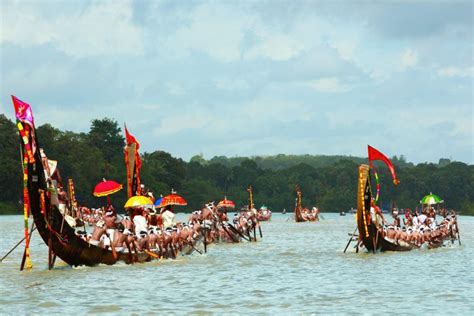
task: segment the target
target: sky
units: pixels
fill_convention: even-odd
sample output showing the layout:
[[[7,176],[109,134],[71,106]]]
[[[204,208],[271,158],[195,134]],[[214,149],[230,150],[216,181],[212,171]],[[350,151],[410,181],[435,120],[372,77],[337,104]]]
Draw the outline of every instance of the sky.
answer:
[[[367,143],[390,156],[403,155],[411,162],[437,162],[441,157],[474,164],[473,124],[474,30],[473,1],[233,1],[16,1],[0,0],[0,113],[14,119],[10,95],[15,95],[32,106],[37,126],[47,122],[62,130],[88,133],[92,119],[112,118],[122,126],[125,122],[129,130],[140,142],[143,151],[163,150],[186,160],[200,153],[204,158],[285,154],[344,155],[367,156]]]

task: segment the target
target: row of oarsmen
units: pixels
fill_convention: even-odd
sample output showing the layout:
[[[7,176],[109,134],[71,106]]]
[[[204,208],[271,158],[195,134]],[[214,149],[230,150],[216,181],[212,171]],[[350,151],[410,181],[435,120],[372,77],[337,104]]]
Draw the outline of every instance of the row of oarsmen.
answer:
[[[384,225],[382,232],[383,236],[392,240],[399,244],[403,242],[413,246],[420,247],[424,244],[435,245],[442,243],[445,239],[455,239],[454,235],[457,230],[456,212],[453,209],[450,213],[442,212],[441,214],[443,218],[438,224],[436,220],[436,213],[433,208],[428,210],[424,210],[421,214],[416,213],[412,214],[410,210],[405,211],[404,226],[402,226],[397,211],[392,211],[393,224],[389,225]],[[384,219],[381,220],[387,224]]]
[[[93,245],[121,252],[137,253],[143,251],[153,252],[158,256],[168,258],[175,258],[179,252],[186,254],[196,250],[196,244],[202,241],[205,250],[208,244],[216,242],[238,242],[243,238],[250,241],[256,239],[256,230],[259,226],[255,210],[245,211],[235,214],[232,223],[228,220],[226,209],[217,209],[212,201],[205,205],[203,209],[193,212],[187,222],[178,222],[170,206],[161,209],[159,213],[153,208],[132,208],[128,216],[118,216],[112,206],[107,207],[102,217],[94,223],[92,233],[88,234],[84,231],[77,231],[82,238]],[[252,230],[255,237],[251,237]]]

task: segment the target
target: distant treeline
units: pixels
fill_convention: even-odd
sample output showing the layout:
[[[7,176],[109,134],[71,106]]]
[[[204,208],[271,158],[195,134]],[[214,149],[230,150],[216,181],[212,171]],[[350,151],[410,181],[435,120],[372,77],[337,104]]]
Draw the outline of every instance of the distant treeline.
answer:
[[[163,151],[155,151],[150,153],[142,153],[143,164],[141,174],[142,181],[156,196],[168,194],[173,188],[188,201],[188,207],[180,207],[177,211],[191,211],[202,207],[203,203],[213,200],[217,201],[226,196],[240,207],[248,203],[247,187],[252,184],[254,191],[254,199],[256,206],[266,205],[274,211],[293,210],[295,201],[295,186],[299,185],[302,190],[304,206],[317,206],[324,212],[346,211],[356,205],[357,168],[359,164],[367,162],[366,158],[343,156],[282,155],[263,157],[241,157],[229,158],[221,156],[207,160],[198,155],[186,162]],[[50,159],[58,160],[58,165],[64,185],[69,177],[75,181],[77,199],[80,204],[92,207],[103,205],[106,199],[92,196],[93,186],[104,178],[115,180],[126,185],[126,175],[123,151],[125,138],[116,120],[105,118],[93,120],[88,134],[60,130],[48,124],[37,127],[37,133],[40,144]],[[400,207],[415,208],[422,197],[432,192],[446,200],[445,207],[454,209],[464,214],[474,215],[474,166],[441,158],[438,164],[426,163],[415,165],[407,162],[402,155],[392,158],[401,185],[394,187],[386,167],[377,164],[382,188],[380,204],[384,208],[389,208],[393,200]],[[19,153],[19,137],[14,123],[0,113],[0,213],[20,214],[22,194],[21,169]],[[124,204],[126,195],[125,189],[112,196],[112,202],[117,208]]]

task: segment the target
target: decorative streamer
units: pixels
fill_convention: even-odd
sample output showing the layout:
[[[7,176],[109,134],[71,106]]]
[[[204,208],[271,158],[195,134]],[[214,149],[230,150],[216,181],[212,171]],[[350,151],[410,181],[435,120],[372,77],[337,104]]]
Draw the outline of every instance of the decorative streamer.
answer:
[[[69,191],[69,197],[71,205],[72,210],[77,210],[77,202],[75,194],[74,184],[73,179],[68,179]]]
[[[34,155],[36,151],[36,145],[34,135],[34,120],[30,105],[18,99],[14,96],[12,96],[12,100],[17,120],[17,127],[23,143],[21,150],[21,156],[23,171],[23,206],[24,224],[25,246],[25,253],[24,251],[25,262],[27,270],[31,270],[33,266],[31,261],[29,248],[30,238],[28,230],[29,225],[28,220],[31,208],[29,197],[28,184],[28,178],[29,174],[28,172],[29,164],[35,163],[35,159]]]
[[[130,134],[125,124],[124,125],[126,146],[124,151],[126,168],[127,170],[127,191],[129,199],[132,195],[141,195],[140,186],[140,173],[142,162],[139,153],[140,144],[132,134]]]
[[[248,189],[249,195],[249,211],[250,211],[254,208],[253,197],[252,187],[251,185]]]
[[[368,146],[368,158],[371,169],[373,169],[375,178],[376,186],[376,192],[375,203],[377,203],[379,199],[381,189],[380,182],[377,170],[374,165],[373,162],[375,160],[380,160],[384,162],[388,168],[392,176],[392,179],[395,186],[399,184],[399,180],[397,179],[394,167],[392,163],[387,157],[386,155],[369,145]]]
[[[29,158],[25,155],[22,162],[23,166],[23,205],[24,225],[25,247],[25,262],[27,270],[31,270],[33,266],[31,261],[29,248],[29,244],[30,238],[28,230],[29,226],[28,220],[30,213],[30,206],[28,186],[28,166]],[[23,131],[23,135],[27,135],[25,132],[21,123],[18,123],[18,127],[20,131]],[[25,146],[24,148],[26,149],[26,145],[28,142],[27,136],[23,137],[22,135],[23,142]]]
[[[370,213],[366,214],[365,201],[364,199],[364,202],[362,206],[364,222],[364,229],[366,234],[366,238],[370,237],[369,236],[368,227],[367,222],[371,222]],[[370,191],[370,174],[368,171],[367,180],[367,185]],[[362,193],[365,198],[366,191],[365,193],[365,189],[366,190],[365,186],[361,186]]]
[[[379,199],[380,193],[380,187],[381,189],[379,177],[377,171],[377,170],[373,164],[371,163],[370,165],[374,172],[374,174],[376,185],[376,192],[375,203],[377,203]]]

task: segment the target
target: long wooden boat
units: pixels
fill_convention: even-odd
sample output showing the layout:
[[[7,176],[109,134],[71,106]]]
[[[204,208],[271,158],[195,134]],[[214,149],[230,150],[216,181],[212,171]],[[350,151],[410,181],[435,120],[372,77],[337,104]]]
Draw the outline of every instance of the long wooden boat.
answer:
[[[419,248],[419,247],[413,244],[402,241],[397,242],[382,236],[380,232],[372,221],[370,212],[372,195],[370,180],[370,166],[364,164],[359,166],[357,196],[357,211],[356,215],[359,234],[359,239],[368,251],[376,252],[379,251],[407,251]],[[456,220],[454,218],[453,223],[450,227],[449,234],[429,240],[426,244],[429,249],[441,247],[449,240],[452,244],[457,238],[460,244],[459,232]]]
[[[359,166],[359,173],[357,193],[357,214],[356,214],[359,237],[366,249],[373,252],[380,251],[408,251],[414,248],[412,246],[400,245],[393,243],[382,237],[378,230],[370,218],[370,211],[372,195],[370,183],[370,166],[364,164]]]
[[[294,213],[295,215],[295,222],[306,222],[310,221],[311,222],[318,221],[318,217],[316,216],[313,218],[306,218],[303,214],[302,199],[302,195],[301,190],[299,186],[296,186],[296,191],[297,195],[295,209]]]
[[[21,153],[24,158],[23,164],[24,170],[24,196],[27,200],[29,211],[33,218],[36,227],[41,237],[49,249],[50,269],[51,267],[51,257],[58,257],[68,264],[74,266],[84,265],[91,266],[102,264],[112,265],[119,261],[127,263],[150,261],[156,257],[145,252],[136,254],[134,258],[128,253],[114,253],[111,251],[91,244],[82,239],[80,235],[76,233],[75,229],[69,225],[57,207],[52,201],[52,187],[46,182],[46,178],[42,161],[43,158],[40,153],[40,145],[31,115],[31,121],[18,120],[18,126],[20,130],[21,140]],[[28,133],[23,132],[28,129]]]

